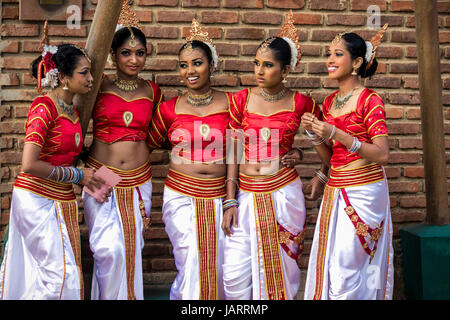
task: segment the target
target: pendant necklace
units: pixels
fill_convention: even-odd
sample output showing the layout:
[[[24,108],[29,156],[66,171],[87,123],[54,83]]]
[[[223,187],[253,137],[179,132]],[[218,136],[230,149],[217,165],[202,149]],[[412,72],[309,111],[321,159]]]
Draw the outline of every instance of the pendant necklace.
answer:
[[[356,89],[360,88],[358,87],[360,86],[353,88],[350,92],[343,97],[341,98],[339,95],[339,93],[336,94],[335,99],[335,109],[339,110],[343,108],[344,106],[353,95],[353,93]]]

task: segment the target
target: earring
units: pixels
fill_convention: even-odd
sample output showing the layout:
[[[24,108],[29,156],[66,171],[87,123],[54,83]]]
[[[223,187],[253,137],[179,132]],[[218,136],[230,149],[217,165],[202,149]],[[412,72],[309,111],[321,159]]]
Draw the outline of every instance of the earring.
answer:
[[[351,75],[356,76],[357,75],[357,71],[356,73],[357,68],[355,67],[353,67],[353,71],[352,71]]]
[[[63,88],[62,89],[66,91],[69,90],[69,86],[68,88],[67,83],[65,83]]]
[[[287,83],[287,82],[286,78],[283,78],[282,83]]]

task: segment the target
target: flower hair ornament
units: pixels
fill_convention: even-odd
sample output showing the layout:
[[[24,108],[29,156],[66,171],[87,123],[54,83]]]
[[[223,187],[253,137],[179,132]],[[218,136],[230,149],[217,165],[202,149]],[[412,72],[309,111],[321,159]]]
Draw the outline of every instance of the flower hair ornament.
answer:
[[[280,29],[280,33],[276,36],[285,40],[289,44],[291,51],[291,59],[290,66],[292,71],[297,66],[300,61],[302,56],[298,37],[297,30],[294,25],[294,19],[293,14],[291,9],[286,16],[285,22]]]
[[[42,93],[42,87],[49,86],[53,88],[57,87],[58,83],[58,70],[54,61],[53,56],[57,53],[58,47],[49,45],[48,32],[48,23],[46,20],[44,24],[43,37],[41,41],[42,59],[38,64],[37,71],[37,89],[38,93]],[[44,78],[42,78],[42,70],[44,73]]]
[[[192,50],[192,41],[196,40],[204,43],[210,48],[212,56],[214,67],[214,69],[217,69],[218,63],[218,56],[216,48],[211,39],[207,31],[202,29],[195,17],[192,21],[192,23],[191,28],[187,37],[186,38],[187,43],[185,45],[185,49],[190,50]]]

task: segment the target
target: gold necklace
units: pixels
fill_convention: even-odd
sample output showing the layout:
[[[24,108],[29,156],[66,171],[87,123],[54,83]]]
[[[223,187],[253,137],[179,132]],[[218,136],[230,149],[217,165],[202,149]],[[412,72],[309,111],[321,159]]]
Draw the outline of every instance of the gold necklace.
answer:
[[[272,102],[272,103],[280,100],[286,95],[287,91],[288,90],[284,87],[283,86],[282,90],[275,94],[270,94],[266,92],[263,88],[260,89],[260,93],[264,100],[268,102]]]
[[[130,80],[126,80],[120,79],[117,75],[113,80],[114,85],[124,92],[129,92],[137,90],[138,86],[138,79]]]
[[[210,104],[213,98],[213,93],[212,89],[208,89],[210,90],[204,94],[200,95],[194,95],[188,91],[187,90],[186,96],[186,100],[191,106],[196,107],[208,105]]]
[[[353,88],[348,94],[341,98],[339,95],[340,92],[337,93],[335,97],[335,109],[339,110],[343,108],[344,106],[353,95],[354,91],[360,88],[360,86],[356,86],[358,87]]]

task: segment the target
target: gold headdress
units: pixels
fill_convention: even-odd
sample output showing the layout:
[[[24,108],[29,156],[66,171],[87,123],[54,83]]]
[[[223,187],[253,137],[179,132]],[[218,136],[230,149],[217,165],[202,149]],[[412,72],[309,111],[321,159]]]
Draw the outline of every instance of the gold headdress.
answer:
[[[301,50],[297,33],[297,29],[294,25],[294,19],[293,14],[291,9],[286,16],[285,23],[280,27],[280,32],[277,36],[286,40],[289,44],[291,48],[291,68],[294,69],[301,60]]]
[[[381,41],[386,30],[388,26],[387,22],[370,40],[370,42],[366,42],[367,50],[365,50],[371,52],[370,60],[367,52],[366,55],[366,59],[368,62],[367,67],[366,65],[366,70],[369,69],[372,64],[375,57],[377,47],[381,44]],[[370,44],[370,45],[367,44],[371,43]]]
[[[216,48],[211,39],[208,32],[202,28],[196,19],[194,18],[192,22],[191,28],[187,37],[186,38],[187,44],[186,42],[185,49],[190,50],[192,50],[192,46],[191,42],[195,40],[200,41],[204,43],[209,47],[211,51],[214,64],[214,68],[217,69],[218,61],[218,56]]]
[[[123,0],[123,4],[121,10],[121,11],[118,22],[118,26],[116,27],[116,31],[124,27],[128,28],[130,32],[130,46],[135,48],[136,44],[136,43],[133,31],[132,31],[131,27],[135,27],[139,29],[141,28],[139,21],[136,15],[135,11],[132,10],[128,0]]]

